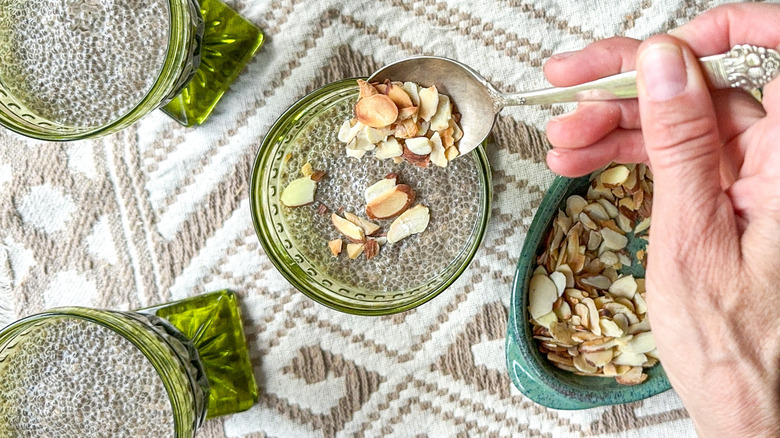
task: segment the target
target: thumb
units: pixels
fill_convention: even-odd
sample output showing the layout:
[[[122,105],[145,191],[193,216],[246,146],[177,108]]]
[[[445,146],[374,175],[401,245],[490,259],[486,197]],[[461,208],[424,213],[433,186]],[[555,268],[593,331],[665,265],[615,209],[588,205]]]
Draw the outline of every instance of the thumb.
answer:
[[[649,39],[641,45],[638,53],[637,80],[641,124],[647,154],[654,174],[653,225],[656,230],[680,238],[685,234],[680,226],[691,227],[691,220],[711,221],[716,211],[722,209],[724,196],[720,185],[719,168],[721,147],[715,112],[709,90],[701,72],[698,60],[682,42],[668,35],[660,35]]]

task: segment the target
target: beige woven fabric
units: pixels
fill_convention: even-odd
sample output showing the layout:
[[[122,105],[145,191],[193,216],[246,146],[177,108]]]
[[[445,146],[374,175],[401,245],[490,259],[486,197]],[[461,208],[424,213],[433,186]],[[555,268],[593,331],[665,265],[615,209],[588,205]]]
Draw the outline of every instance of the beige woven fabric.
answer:
[[[291,287],[274,269],[258,243],[249,217],[248,184],[251,163],[262,137],[281,112],[306,93],[335,79],[368,74],[384,63],[416,54],[445,55],[472,65],[499,87],[508,91],[546,86],[540,68],[550,54],[579,48],[594,40],[619,34],[640,38],[672,28],[720,2],[679,0],[605,1],[599,0],[467,0],[373,1],[233,0],[231,5],[266,31],[269,40],[239,78],[205,126],[185,130],[158,111],[131,128],[109,138],[68,144],[46,144],[0,131],[0,245],[0,323],[61,304],[131,309],[229,287],[242,297],[249,343],[262,397],[249,412],[207,422],[199,437],[393,436],[694,437],[691,421],[673,391],[638,403],[573,412],[553,411],[534,404],[511,386],[504,364],[504,344],[511,281],[524,236],[538,203],[554,177],[542,163],[547,146],[543,132],[547,119],[563,111],[562,106],[506,109],[494,130],[497,146],[489,151],[495,188],[494,209],[485,242],[467,271],[446,293],[420,308],[400,315],[373,319],[344,315],[315,304]]]

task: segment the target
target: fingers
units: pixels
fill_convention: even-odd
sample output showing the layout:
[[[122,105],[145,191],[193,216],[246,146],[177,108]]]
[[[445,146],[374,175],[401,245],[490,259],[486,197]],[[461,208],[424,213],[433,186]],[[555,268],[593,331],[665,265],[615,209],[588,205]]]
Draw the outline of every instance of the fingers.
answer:
[[[553,146],[567,148],[576,148],[588,146],[598,141],[617,128],[630,129],[635,129],[639,128],[637,105],[636,101],[619,102],[613,101],[611,102],[581,102],[575,111],[552,119],[548,124],[546,130],[548,139]]]
[[[549,82],[555,86],[561,87],[574,85],[626,71],[634,70],[636,51],[641,41],[623,37],[616,37],[598,41],[578,51],[555,55],[546,62],[544,68],[545,75]]]
[[[725,52],[735,45],[740,44],[750,44],[775,49],[780,48],[780,32],[775,31],[780,28],[780,5],[774,4],[758,4],[734,3],[711,9],[688,23],[670,32],[674,36],[685,41],[697,56],[713,55]]]
[[[648,162],[641,131],[637,130],[627,130],[619,129],[612,132],[600,140],[588,146],[574,149],[557,148],[548,152],[546,159],[549,168],[554,172],[563,176],[574,177],[585,175],[606,165],[613,161],[624,163],[631,163]]]
[[[734,220],[731,207],[721,188],[720,181],[721,141],[715,112],[710,94],[696,58],[685,45],[673,37],[662,35],[648,39],[639,49],[637,82],[642,129],[645,146],[654,174],[654,210],[653,222],[656,232],[677,238],[677,243],[684,245],[687,239],[700,239],[685,231],[690,227],[710,228],[715,217],[721,220]]]

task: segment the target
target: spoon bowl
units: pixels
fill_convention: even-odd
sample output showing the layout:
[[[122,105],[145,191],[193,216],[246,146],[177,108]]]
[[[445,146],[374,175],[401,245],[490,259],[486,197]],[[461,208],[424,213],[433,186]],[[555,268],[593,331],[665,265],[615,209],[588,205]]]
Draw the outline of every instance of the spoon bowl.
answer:
[[[478,146],[489,134],[501,109],[511,105],[533,105],[572,102],[628,99],[637,97],[636,71],[630,71],[569,87],[556,87],[509,94],[500,92],[482,76],[469,66],[451,59],[433,56],[417,56],[398,61],[382,68],[369,77],[369,82],[389,80],[393,81],[414,82],[424,87],[436,86],[439,92],[449,96],[461,115],[460,125],[463,133],[458,145],[461,156]],[[774,50],[750,45],[736,45],[727,53],[700,58],[701,69],[711,89],[740,88],[750,91],[761,88],[777,76],[780,69],[780,53]]]
[[[452,59],[432,56],[420,56],[401,60],[383,67],[369,78],[369,82],[389,80],[394,81],[413,82],[425,87],[436,86],[439,92],[449,96],[461,115],[459,123],[464,135],[459,142],[461,155],[471,151],[485,139],[492,129],[497,114],[503,106],[496,104],[501,94],[478,73],[468,66]]]

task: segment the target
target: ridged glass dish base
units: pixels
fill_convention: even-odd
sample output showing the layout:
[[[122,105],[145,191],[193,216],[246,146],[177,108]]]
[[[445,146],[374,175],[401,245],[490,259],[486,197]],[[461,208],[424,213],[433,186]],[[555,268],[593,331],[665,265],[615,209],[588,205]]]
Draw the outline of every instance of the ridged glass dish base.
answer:
[[[164,112],[181,124],[188,127],[203,124],[226,91],[242,70],[255,54],[264,42],[264,35],[261,30],[219,0],[201,0],[200,5],[205,27],[201,51],[201,63],[193,78],[180,94],[162,108]]]
[[[198,351],[208,379],[210,389],[207,414],[207,418],[244,411],[250,408],[258,399],[258,389],[254,376],[244,335],[241,316],[236,295],[227,291],[220,291],[199,296],[138,311],[165,319],[190,339]]]

